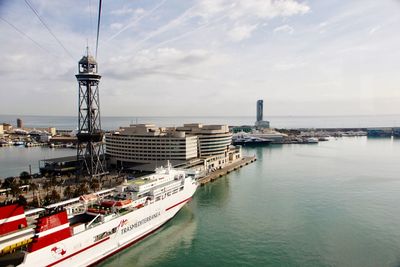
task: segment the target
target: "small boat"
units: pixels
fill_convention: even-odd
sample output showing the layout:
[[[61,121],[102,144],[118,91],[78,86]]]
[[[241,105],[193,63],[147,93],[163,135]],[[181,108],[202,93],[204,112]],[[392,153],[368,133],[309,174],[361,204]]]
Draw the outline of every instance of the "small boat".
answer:
[[[126,199],[122,200],[117,200],[119,201],[113,200],[108,200],[101,202],[101,206],[106,207],[117,207],[119,208],[129,206],[132,202],[132,200],[130,199]]]
[[[236,145],[250,146],[267,145],[271,143],[272,141],[272,140],[259,137],[252,136],[244,133],[245,134],[240,134],[233,136],[232,141],[233,144]]]
[[[312,144],[317,144],[318,143],[318,139],[313,137],[309,138],[308,137],[305,141],[305,143]]]
[[[25,142],[23,141],[15,141],[14,144],[14,146],[24,146],[25,144]]]
[[[73,148],[74,144],[73,146],[73,143],[67,143],[66,145],[65,143],[65,148]]]

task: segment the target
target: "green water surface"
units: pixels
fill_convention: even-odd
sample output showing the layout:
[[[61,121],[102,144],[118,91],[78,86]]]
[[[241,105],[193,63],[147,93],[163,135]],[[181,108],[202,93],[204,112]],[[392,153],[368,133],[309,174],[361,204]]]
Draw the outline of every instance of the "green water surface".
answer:
[[[386,139],[369,139],[362,137],[335,139],[315,145],[287,145],[244,149],[244,154],[257,156],[258,161],[214,182],[199,188],[193,200],[180,211],[177,216],[152,236],[104,261],[100,266],[283,266],[400,266],[400,140]]]

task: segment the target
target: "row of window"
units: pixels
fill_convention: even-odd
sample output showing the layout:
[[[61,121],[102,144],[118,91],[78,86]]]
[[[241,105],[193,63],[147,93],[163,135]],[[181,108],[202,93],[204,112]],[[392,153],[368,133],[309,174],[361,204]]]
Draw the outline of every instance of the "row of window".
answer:
[[[192,138],[188,139],[184,138],[175,138],[155,137],[150,137],[146,139],[143,139],[135,137],[120,137],[110,136],[106,136],[106,140],[117,140],[126,141],[145,142],[178,142],[195,141],[198,139],[196,138]]]
[[[194,157],[186,157],[182,156],[178,157],[179,156],[171,157],[166,156],[148,157],[144,157],[134,156],[136,157],[131,156],[117,155],[112,155],[107,153],[107,155],[112,156],[113,156],[117,159],[123,161],[125,160],[130,161],[145,161],[164,160],[172,159],[181,160],[186,160],[192,158]]]
[[[107,144],[106,147],[109,148],[107,147],[118,149],[124,149],[124,148],[136,150],[138,149],[151,150],[178,150],[176,149],[186,150],[186,146],[143,146],[127,145],[123,145]],[[195,147],[191,147],[194,149],[198,148],[197,147],[196,145]]]

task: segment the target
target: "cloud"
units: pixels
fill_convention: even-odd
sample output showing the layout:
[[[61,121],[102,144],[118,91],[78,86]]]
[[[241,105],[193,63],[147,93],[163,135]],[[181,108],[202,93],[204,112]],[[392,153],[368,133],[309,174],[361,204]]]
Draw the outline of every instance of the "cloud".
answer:
[[[304,14],[310,11],[310,8],[307,4],[298,2],[294,0],[201,0],[197,14],[204,18],[208,18],[226,11],[231,19],[235,20],[251,16],[260,19],[269,19],[281,16],[286,17],[299,14]]]
[[[273,30],[275,33],[282,32],[292,34],[294,31],[294,29],[290,26],[286,24],[278,27],[277,27]]]
[[[118,30],[122,28],[123,26],[123,24],[119,23],[113,23],[110,25],[110,29],[114,30]]]
[[[273,66],[273,70],[280,71],[287,71],[298,68],[303,67],[307,65],[305,62],[280,62],[282,63],[278,63]]]
[[[196,75],[193,71],[194,67],[204,64],[211,58],[211,53],[205,50],[196,49],[187,51],[180,50],[173,48],[159,48],[152,50],[140,50],[135,56],[125,57],[112,57],[106,65],[107,67],[103,70],[105,75],[112,78],[119,79],[133,80],[151,75],[161,75],[173,77],[180,79],[195,79],[199,80],[206,79],[200,75]]]
[[[137,42],[137,46],[142,46],[148,41],[168,32],[172,32],[191,25],[193,21],[201,20],[200,25],[196,27],[200,29],[211,26],[217,21],[221,24],[225,24],[232,29],[227,32],[230,41],[238,42],[251,37],[253,31],[257,30],[257,25],[265,23],[268,20],[278,17],[288,17],[293,15],[309,13],[310,8],[307,4],[298,2],[294,0],[204,0],[200,0],[195,4],[188,8],[183,12],[155,30],[151,31],[143,38]],[[187,33],[183,33],[182,36],[187,36]],[[187,32],[194,32],[193,29]],[[178,40],[181,38],[174,38]]]
[[[136,8],[138,9],[130,8],[122,8],[120,9],[112,10],[110,13],[113,15],[119,16],[124,15],[140,15],[146,12],[145,11],[143,8]]]
[[[235,42],[237,42],[250,38],[253,31],[256,30],[258,25],[256,24],[254,25],[240,25],[236,26],[231,30],[228,32],[228,36]]]
[[[368,32],[371,36],[372,35],[381,29],[381,26],[375,26],[371,28],[370,28]]]

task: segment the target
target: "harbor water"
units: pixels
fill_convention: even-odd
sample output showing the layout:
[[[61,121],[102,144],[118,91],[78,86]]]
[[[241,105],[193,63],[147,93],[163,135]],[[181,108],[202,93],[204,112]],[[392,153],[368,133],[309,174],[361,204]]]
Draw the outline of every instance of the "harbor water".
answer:
[[[245,148],[244,153],[249,155],[256,154],[258,161],[198,189],[192,201],[182,209],[174,219],[169,222],[156,233],[135,245],[106,260],[99,266],[270,266],[400,266],[400,140],[392,139],[368,139],[364,137],[357,138],[341,138],[317,144],[301,145],[278,145],[261,148]]]
[[[23,146],[9,146],[7,147],[0,147],[0,179],[5,178],[11,176],[18,176],[21,172],[25,171],[29,172],[29,165],[31,165],[31,172],[35,173],[39,172],[39,160],[54,158],[59,157],[76,155],[76,150],[68,148],[48,148],[47,146],[39,147],[31,147],[27,148]]]
[[[375,127],[400,127],[400,115],[365,115],[360,116],[265,116],[265,119],[271,121],[271,127],[278,128],[352,128]],[[255,120],[255,116],[223,116],[203,117],[199,116],[193,117],[188,116],[184,117],[180,116],[176,117],[167,116],[163,117],[150,117],[132,116],[114,117],[102,116],[102,128],[106,130],[115,130],[122,126],[126,126],[136,123],[149,123],[164,127],[179,126],[185,123],[222,124],[227,124],[232,126],[249,125],[254,125]],[[21,118],[25,127],[32,128],[42,128],[53,127],[64,130],[71,130],[76,129],[78,124],[77,120],[77,116],[34,116],[12,115],[0,115],[0,123],[6,122],[15,126],[17,118]]]

